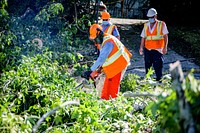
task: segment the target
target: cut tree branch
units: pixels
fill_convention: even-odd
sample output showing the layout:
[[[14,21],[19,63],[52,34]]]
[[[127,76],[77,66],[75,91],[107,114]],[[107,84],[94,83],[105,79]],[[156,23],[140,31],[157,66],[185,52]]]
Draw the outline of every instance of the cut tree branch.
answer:
[[[180,114],[180,118],[179,120],[181,128],[182,128],[184,133],[195,133],[195,125],[191,111],[191,108],[184,94],[184,91],[182,87],[182,84],[184,80],[184,75],[182,70],[180,61],[176,61],[175,63],[171,64],[170,65],[170,71],[172,78],[172,86],[176,91],[177,99],[179,107]]]
[[[59,109],[66,106],[71,105],[78,105],[81,103],[77,101],[68,101],[66,102],[61,105],[54,108],[48,112],[46,113],[41,117],[33,128],[32,131],[32,133],[36,133],[37,130],[41,124],[46,118],[47,117],[52,114]]]
[[[142,97],[140,96],[145,97],[157,97],[158,95],[147,93],[124,93],[123,96],[128,97]]]

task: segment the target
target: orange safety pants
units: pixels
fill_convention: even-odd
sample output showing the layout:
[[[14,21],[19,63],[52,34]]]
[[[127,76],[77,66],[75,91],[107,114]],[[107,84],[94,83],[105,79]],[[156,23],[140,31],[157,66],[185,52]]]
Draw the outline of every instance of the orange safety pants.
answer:
[[[119,87],[121,79],[122,73],[121,71],[120,73],[111,78],[107,78],[107,77],[105,78],[104,85],[102,90],[101,99],[104,99],[109,100],[111,98],[116,98],[119,91]]]

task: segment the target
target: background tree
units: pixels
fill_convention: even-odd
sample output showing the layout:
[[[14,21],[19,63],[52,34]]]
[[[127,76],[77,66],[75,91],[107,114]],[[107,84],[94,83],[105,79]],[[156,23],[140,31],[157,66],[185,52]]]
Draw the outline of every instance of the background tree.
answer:
[[[197,16],[199,16],[198,4],[196,0],[175,0],[177,1],[171,0],[165,0],[159,1],[155,0],[151,0],[150,2],[150,6],[156,8],[159,14],[159,18],[163,19],[168,23],[174,25],[174,24],[179,25],[198,25],[200,21],[200,19],[197,18]]]

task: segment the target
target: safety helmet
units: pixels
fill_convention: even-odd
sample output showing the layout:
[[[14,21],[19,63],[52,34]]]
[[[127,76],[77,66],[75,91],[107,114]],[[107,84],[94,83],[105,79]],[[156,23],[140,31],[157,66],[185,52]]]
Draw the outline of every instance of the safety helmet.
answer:
[[[110,19],[110,15],[106,10],[104,13],[103,11],[101,18],[104,19]]]
[[[157,15],[157,13],[156,9],[152,8],[151,8],[148,10],[147,17],[152,17],[156,15]]]
[[[89,32],[90,34],[89,39],[93,40],[94,39],[98,36],[96,35],[99,35],[102,30],[102,27],[98,24],[94,24],[92,25],[91,26]]]

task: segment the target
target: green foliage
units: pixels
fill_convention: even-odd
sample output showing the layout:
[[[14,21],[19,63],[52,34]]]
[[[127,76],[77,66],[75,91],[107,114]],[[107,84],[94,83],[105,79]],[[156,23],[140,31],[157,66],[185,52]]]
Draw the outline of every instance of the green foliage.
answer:
[[[151,90],[152,89],[157,85],[158,85],[156,81],[154,80],[156,79],[153,79],[154,70],[151,67],[149,71],[143,79],[137,75],[135,74],[129,74],[124,77],[121,82],[120,87],[121,85],[120,91],[124,92],[128,91],[135,92],[139,92],[147,90]],[[163,89],[170,87],[171,86],[167,83],[169,83],[169,79],[163,79],[163,83],[165,84],[165,88],[163,85]]]
[[[5,10],[6,5],[7,7],[7,2],[6,0],[2,0],[0,3],[0,51],[2,51],[6,45],[10,45],[12,41],[16,36],[9,30],[9,15],[7,11],[8,10]]]
[[[160,132],[161,129],[165,129],[165,131],[170,133],[171,132],[177,132],[177,133],[181,132],[181,129],[179,123],[179,116],[178,103],[176,99],[176,93],[174,92],[170,94],[166,97],[160,96],[157,103],[151,104],[150,103],[153,117],[157,118],[157,125],[159,126],[154,127],[153,131],[156,132]],[[148,111],[149,109],[150,108],[145,109]]]
[[[58,15],[62,12],[63,12],[64,8],[62,4],[60,3],[52,3],[54,4],[50,4],[49,6],[43,8],[39,13],[39,14],[36,15],[35,20],[37,21],[41,21],[42,23],[46,23],[57,16]]]
[[[168,90],[168,94],[163,95],[163,92],[158,98],[158,102],[149,104],[149,105],[146,109],[146,110],[152,117],[156,118],[157,122],[156,126],[153,128],[153,132],[160,132],[161,128],[162,129],[167,133],[175,132],[178,133],[184,132],[182,131],[185,130],[180,127],[181,118],[180,120],[180,112],[178,102],[176,95],[176,92],[173,88],[169,87]],[[191,107],[192,115],[196,124],[197,132],[199,132],[200,130],[199,126],[200,124],[199,118],[200,114],[199,105],[199,97],[200,93],[199,86],[200,88],[199,80],[195,79],[191,72],[186,78],[185,82],[182,85],[186,99],[189,103]]]
[[[63,67],[59,67],[57,62],[52,62],[51,58],[52,56],[51,52],[47,52],[42,55],[39,54],[34,57],[23,57],[20,65],[18,66],[16,71],[12,70],[2,74],[0,79],[1,97],[0,104],[2,108],[0,112],[4,112],[7,108],[7,114],[1,119],[2,123],[1,128],[9,124],[12,128],[3,130],[2,131],[17,131],[21,124],[24,125],[26,124],[25,118],[32,116],[40,116],[50,110],[48,109],[58,105],[66,99],[70,97],[65,94],[72,89],[75,85],[74,79],[70,77],[67,71],[62,71]],[[37,119],[33,118],[30,118],[27,120],[29,124],[24,128],[21,127],[22,130],[29,129],[29,131],[31,127],[30,123],[35,124]],[[21,121],[17,122],[15,116],[17,115],[21,115],[20,117]],[[7,121],[10,119],[9,115],[13,115],[13,121]],[[51,118],[47,118],[48,122],[54,121]],[[69,116],[66,114],[62,114],[64,115]]]
[[[69,107],[61,109],[51,116],[47,117],[42,125],[40,125],[39,132],[47,130],[51,126],[51,131],[53,132],[57,131],[64,132],[88,132],[103,131],[107,132],[122,131],[124,130],[136,132],[145,129],[142,127],[148,127],[148,121],[143,118],[146,117],[141,114],[137,117],[133,112],[132,104],[136,100],[132,98],[127,99],[122,96],[119,97],[110,101],[101,100],[97,97],[95,89],[92,93],[86,93],[81,90],[82,88],[73,89],[77,84],[73,78],[69,74],[66,66],[59,66],[57,61],[52,60],[53,54],[52,52],[45,52],[42,54],[38,54],[33,57],[23,56],[20,65],[14,70],[7,71],[1,75],[0,82],[0,95],[1,93],[0,102],[1,120],[1,127],[10,127],[9,129],[5,128],[0,128],[1,132],[14,132],[18,131],[23,132],[30,132],[32,128],[36,123],[40,116],[49,111],[53,108],[68,100],[78,99],[81,105],[76,107]]]
[[[88,15],[84,15],[79,19],[77,20],[77,24],[82,30],[87,31],[91,25],[90,15],[86,14]]]
[[[130,122],[132,121],[133,115],[130,113],[132,109],[132,106],[128,105],[126,107],[124,107],[119,103],[124,102],[128,103],[129,102],[125,99],[109,101],[97,101],[92,98],[91,100],[87,100],[87,102],[83,102],[85,103],[79,107],[77,107],[75,108],[73,113],[72,116],[73,117],[77,119],[76,122],[77,122],[74,126],[72,131],[83,132],[89,132],[98,131],[105,132],[122,131],[126,124],[129,126],[128,124],[132,124],[128,122]],[[91,101],[93,100],[94,102]]]
[[[7,6],[7,0],[1,0],[0,2],[0,6],[2,10],[3,9]]]
[[[15,38],[16,40],[16,37],[12,32],[8,30],[9,31],[4,31],[0,32],[0,50],[4,50],[5,46],[7,45],[11,45],[12,42]]]
[[[140,77],[134,74],[128,74],[128,75],[124,77],[120,85],[121,87],[120,86],[120,91],[124,92],[128,91],[132,91],[135,92],[137,87],[138,87],[138,83],[140,79]]]
[[[60,3],[48,3],[46,6],[47,1],[42,1],[38,0],[31,4],[36,5],[37,9],[41,9],[34,20],[23,20],[12,16],[10,22],[8,14],[5,10],[1,10],[0,22],[6,25],[1,25],[0,36],[1,51],[0,54],[0,74],[0,132],[31,132],[33,127],[42,116],[44,114],[59,106],[66,101],[76,100],[81,102],[79,106],[70,106],[64,107],[58,110],[53,114],[47,117],[39,127],[38,132],[103,132],[134,132],[162,132],[163,130],[167,132],[181,132],[179,121],[179,112],[175,92],[171,87],[171,79],[167,76],[162,80],[162,84],[158,84],[151,77],[155,72],[151,69],[145,78],[141,78],[134,74],[129,74],[125,76],[121,83],[121,90],[117,98],[106,101],[99,98],[95,88],[85,88],[75,81],[74,76],[79,76],[84,70],[88,69],[88,64],[84,62],[92,59],[86,55],[91,52],[92,47],[84,37],[79,37],[79,29],[86,30],[91,24],[89,15],[83,15],[74,23],[63,20],[64,6]],[[183,85],[185,90],[185,94],[192,107],[197,129],[199,129],[199,100],[199,81],[194,79],[193,75],[189,75]],[[138,94],[143,93],[148,94],[150,93],[155,95],[155,97],[147,96],[143,97],[139,96],[131,97],[126,97],[124,93],[134,93]],[[38,38],[43,42],[40,48],[37,43],[33,42],[34,38]],[[82,9],[84,6],[80,0],[75,4]],[[5,0],[1,2],[2,9],[7,5]],[[74,1],[66,1],[67,4],[73,4]],[[81,10],[78,15],[85,13]],[[27,5],[31,0],[23,4]],[[11,31],[7,29],[11,26]],[[89,89],[87,92],[83,89]]]
[[[0,72],[5,71],[5,72],[16,68],[17,64],[18,66],[20,62],[19,60],[21,56],[21,49],[20,47],[17,47],[13,48],[6,48],[6,51],[0,52],[0,63],[1,61],[0,68],[1,71]]]
[[[185,94],[191,106],[191,108],[194,120],[196,123],[196,127],[199,133],[200,131],[200,118],[199,120],[200,112],[200,107],[199,109],[200,103],[200,81],[194,78],[192,71],[191,71],[187,77],[185,83],[184,82],[183,87],[185,90]]]
[[[8,20],[9,16],[8,12],[3,8],[0,8],[0,22],[2,25],[1,26],[1,30],[2,32],[2,27],[6,27],[7,25]]]

